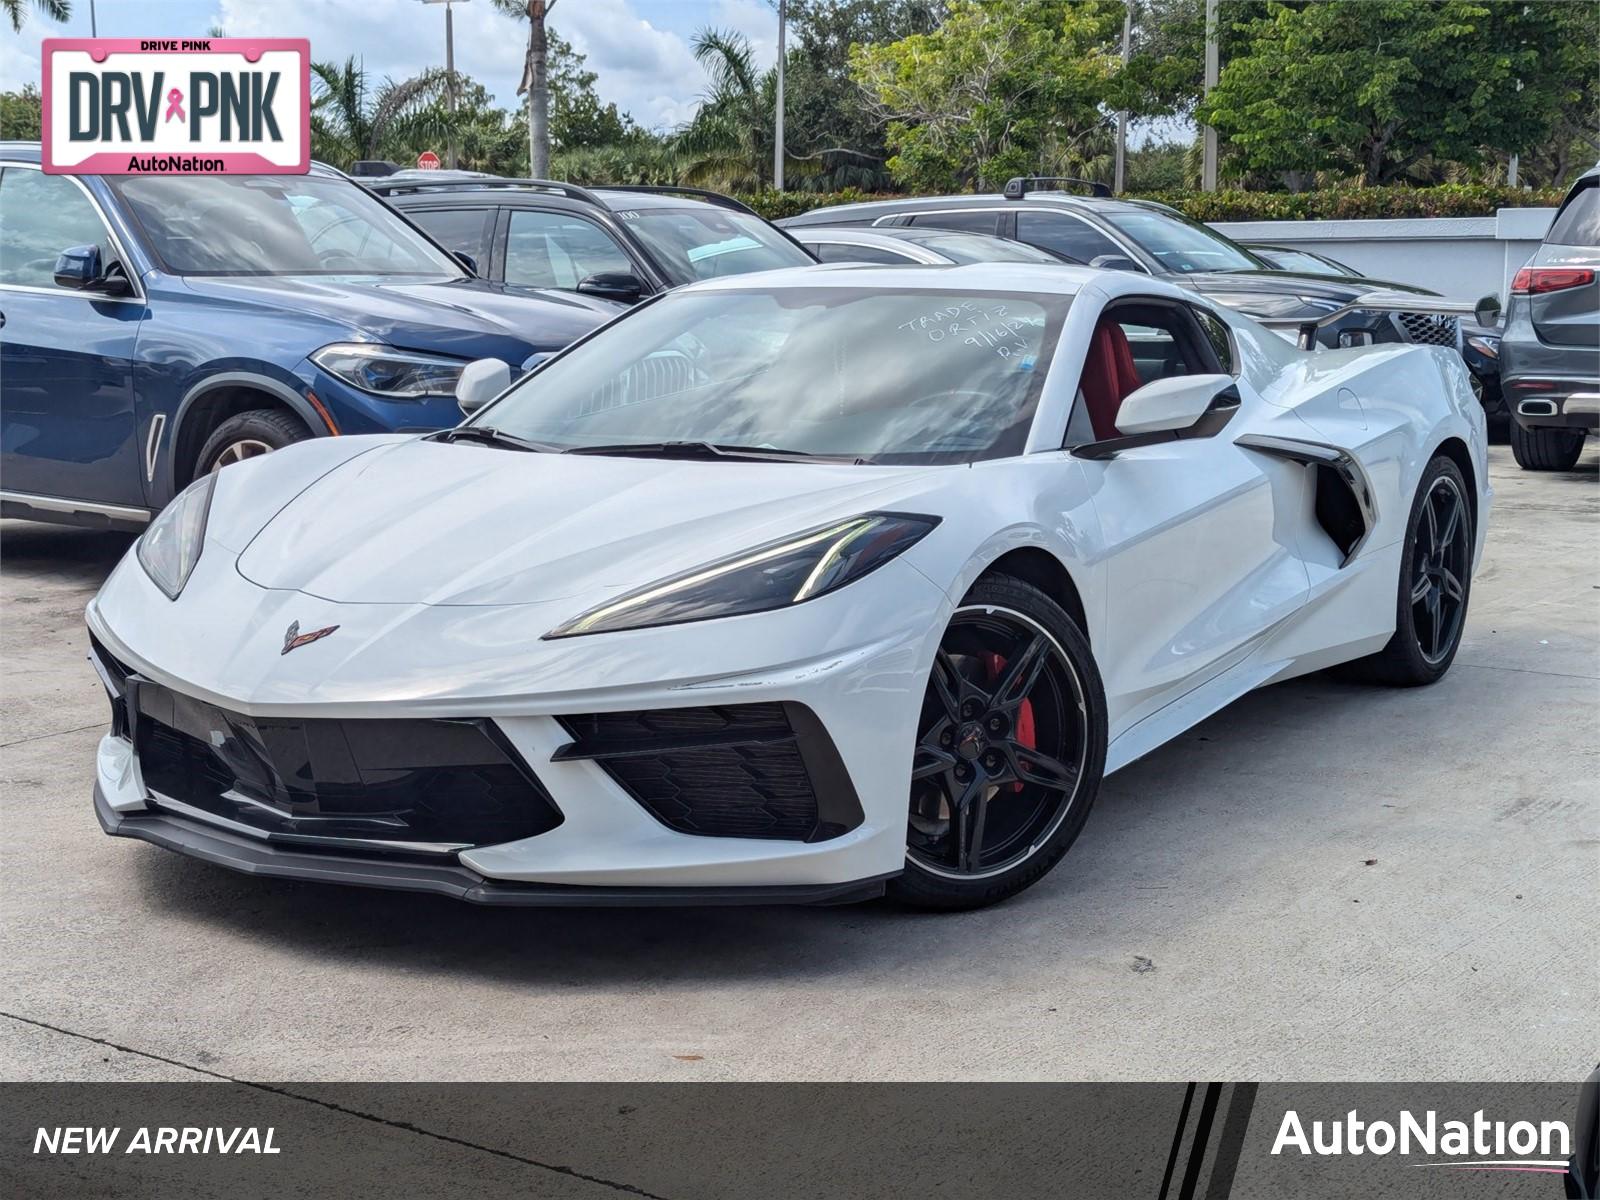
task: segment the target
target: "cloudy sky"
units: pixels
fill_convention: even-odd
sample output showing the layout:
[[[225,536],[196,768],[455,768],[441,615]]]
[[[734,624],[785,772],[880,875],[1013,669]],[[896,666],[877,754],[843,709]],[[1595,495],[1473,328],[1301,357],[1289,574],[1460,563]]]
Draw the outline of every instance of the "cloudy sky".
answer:
[[[557,0],[549,26],[588,57],[587,67],[598,74],[597,91],[643,124],[658,129],[674,128],[690,116],[707,84],[689,46],[696,31],[706,26],[736,30],[749,36],[761,65],[770,65],[776,58],[776,16],[769,0]],[[409,0],[94,0],[98,34],[103,37],[199,37],[218,24],[231,36],[308,36],[315,59],[339,60],[356,54],[375,77],[408,77],[444,61],[443,6]],[[502,107],[515,106],[527,27],[497,13],[491,0],[455,0],[455,65],[488,88]],[[19,37],[7,27],[0,34],[0,91],[40,81],[39,43],[45,36],[88,36],[90,0],[72,0],[73,17],[61,26],[32,14]]]

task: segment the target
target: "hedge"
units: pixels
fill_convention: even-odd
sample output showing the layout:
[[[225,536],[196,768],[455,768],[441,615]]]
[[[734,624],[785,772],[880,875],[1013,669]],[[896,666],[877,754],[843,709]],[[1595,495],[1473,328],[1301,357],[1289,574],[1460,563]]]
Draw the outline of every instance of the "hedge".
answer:
[[[1134,197],[1166,203],[1198,221],[1220,221],[1452,217],[1492,216],[1500,208],[1557,206],[1564,194],[1562,189],[1521,190],[1501,186],[1448,184],[1424,188],[1400,187],[1349,187],[1298,193],[1279,193],[1238,191],[1156,193]],[[738,198],[772,221],[826,206],[874,200],[904,199],[902,195],[863,192],[852,189],[830,193],[768,191],[738,194]]]

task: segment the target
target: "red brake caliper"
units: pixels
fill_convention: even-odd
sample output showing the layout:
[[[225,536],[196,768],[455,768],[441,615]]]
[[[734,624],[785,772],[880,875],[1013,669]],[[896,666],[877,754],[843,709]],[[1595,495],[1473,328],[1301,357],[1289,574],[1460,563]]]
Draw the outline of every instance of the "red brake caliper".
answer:
[[[1031,700],[1025,698],[1020,705],[1013,737],[1018,744],[1031,749],[1036,747],[1036,738],[1034,716]],[[996,653],[987,653],[983,656],[987,677],[987,681],[992,684],[999,678],[1006,664],[1006,659]],[[1021,792],[1022,782],[1014,782],[1008,786],[1012,792]]]

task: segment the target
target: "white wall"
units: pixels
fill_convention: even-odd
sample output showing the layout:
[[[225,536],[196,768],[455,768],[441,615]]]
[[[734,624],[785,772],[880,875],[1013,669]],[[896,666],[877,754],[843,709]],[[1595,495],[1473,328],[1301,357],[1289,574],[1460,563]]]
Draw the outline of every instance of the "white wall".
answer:
[[[1500,209],[1495,217],[1304,221],[1212,222],[1212,226],[1236,241],[1263,242],[1300,247],[1328,255],[1375,279],[1424,287],[1453,298],[1474,299],[1492,292],[1505,301],[1511,278],[1537,248],[1556,210],[1550,208]]]

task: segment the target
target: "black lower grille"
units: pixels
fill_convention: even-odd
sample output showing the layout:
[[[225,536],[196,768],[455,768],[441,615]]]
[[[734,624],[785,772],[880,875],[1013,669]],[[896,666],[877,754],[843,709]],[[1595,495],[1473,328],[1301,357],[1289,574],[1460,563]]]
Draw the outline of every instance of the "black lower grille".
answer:
[[[1413,343],[1454,347],[1459,340],[1459,323],[1457,319],[1449,316],[1424,312],[1402,312],[1397,314],[1397,318],[1406,335]]]
[[[491,722],[414,719],[316,719],[252,717],[228,711],[133,676],[126,685],[132,733],[144,782],[159,804],[162,796],[285,839],[337,847],[357,843],[392,850],[441,852],[535,836],[561,824],[561,813]]]
[[[593,759],[656,820],[679,832],[707,836],[815,842],[838,836],[862,823],[862,810],[839,755],[814,713],[799,704],[770,703],[589,714],[561,718],[575,741],[555,752],[554,760]]]

